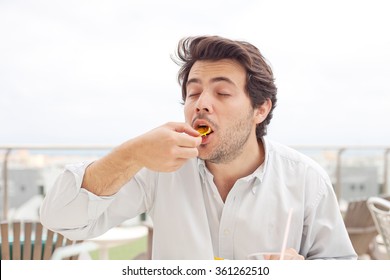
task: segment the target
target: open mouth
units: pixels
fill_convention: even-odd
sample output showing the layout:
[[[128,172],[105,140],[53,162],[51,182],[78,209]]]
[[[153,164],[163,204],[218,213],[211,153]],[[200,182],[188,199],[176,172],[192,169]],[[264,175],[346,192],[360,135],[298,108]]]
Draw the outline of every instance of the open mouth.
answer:
[[[211,128],[212,127],[210,127],[206,125],[199,125],[196,130],[199,132],[201,137],[207,136],[209,134],[213,132]]]

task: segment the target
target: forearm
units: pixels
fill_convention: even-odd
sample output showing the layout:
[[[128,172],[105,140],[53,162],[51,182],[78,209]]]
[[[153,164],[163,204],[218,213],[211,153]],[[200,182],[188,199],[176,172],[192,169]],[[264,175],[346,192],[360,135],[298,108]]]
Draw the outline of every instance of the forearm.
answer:
[[[98,196],[81,187],[86,168],[91,163],[85,162],[67,165],[64,172],[59,175],[55,183],[48,191],[41,206],[40,213],[40,218],[42,223],[45,227],[57,232],[61,233],[68,238],[75,240],[80,240],[92,238],[100,235],[109,229],[150,209],[152,192],[155,187],[152,182],[155,182],[154,172],[144,169],[136,174],[137,179],[129,180],[114,196]]]
[[[82,183],[82,187],[91,192],[99,196],[109,196],[114,194],[139,171],[143,167],[136,157],[137,143],[137,138],[126,142],[116,148],[107,155],[89,165],[85,172]]]
[[[112,151],[111,153],[90,165],[87,169],[82,182],[82,187],[95,194],[101,196],[108,196],[114,194],[139,171],[144,167],[151,170],[159,172],[171,172],[176,170],[182,166],[188,159],[196,157],[198,154],[197,146],[201,144],[201,137],[199,137],[199,133],[187,124],[181,123],[168,123],[145,134],[124,143]]]

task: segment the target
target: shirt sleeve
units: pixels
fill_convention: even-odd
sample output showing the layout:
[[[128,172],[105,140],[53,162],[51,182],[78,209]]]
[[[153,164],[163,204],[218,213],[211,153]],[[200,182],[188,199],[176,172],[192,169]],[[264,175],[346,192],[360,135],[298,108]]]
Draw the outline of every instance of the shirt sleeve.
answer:
[[[311,200],[308,213],[305,217],[303,233],[304,243],[303,241],[301,251],[303,252],[307,259],[356,259],[357,257],[345,227],[337,202],[330,179],[319,176],[311,182],[317,182],[318,186],[316,196]]]
[[[74,240],[82,240],[92,238],[101,235],[109,229],[119,224],[128,219],[133,218],[142,213],[147,211],[151,204],[151,186],[149,177],[145,175],[146,170],[141,170],[133,179],[128,182],[115,194],[111,196],[98,196],[81,187],[82,182],[85,170],[91,162],[78,163],[80,164],[67,165],[64,172],[59,176],[54,184],[45,197],[40,209],[40,218],[43,225],[48,228],[54,231],[59,232],[68,238]]]

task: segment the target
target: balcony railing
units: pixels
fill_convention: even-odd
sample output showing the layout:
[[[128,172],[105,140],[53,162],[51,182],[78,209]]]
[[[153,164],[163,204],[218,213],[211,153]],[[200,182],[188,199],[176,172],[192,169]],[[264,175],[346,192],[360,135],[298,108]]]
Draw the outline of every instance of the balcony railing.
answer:
[[[335,168],[335,175],[334,188],[337,198],[340,199],[342,189],[341,185],[342,179],[342,173],[341,171],[343,166],[342,157],[346,151],[357,150],[363,151],[366,150],[375,150],[381,152],[383,155],[383,186],[382,193],[390,193],[390,184],[388,178],[390,146],[325,146],[303,145],[301,146],[297,145],[292,147],[298,150],[305,151],[332,151],[336,153]],[[6,220],[8,216],[8,197],[9,187],[8,183],[9,179],[8,175],[9,167],[8,167],[10,155],[13,151],[19,150],[40,151],[106,151],[111,150],[114,146],[106,145],[0,145],[0,150],[5,151],[3,161],[3,168],[2,172],[3,182],[3,219]]]

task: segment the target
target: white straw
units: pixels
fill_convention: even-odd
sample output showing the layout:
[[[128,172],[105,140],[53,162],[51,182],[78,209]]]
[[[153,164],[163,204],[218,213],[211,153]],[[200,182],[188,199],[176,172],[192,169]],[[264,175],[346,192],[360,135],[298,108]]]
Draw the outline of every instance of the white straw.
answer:
[[[287,244],[287,241],[289,233],[290,226],[291,222],[292,212],[293,212],[293,208],[290,208],[288,215],[287,221],[284,234],[283,242],[281,250],[280,259],[281,260],[285,259],[284,258],[285,253]]]

